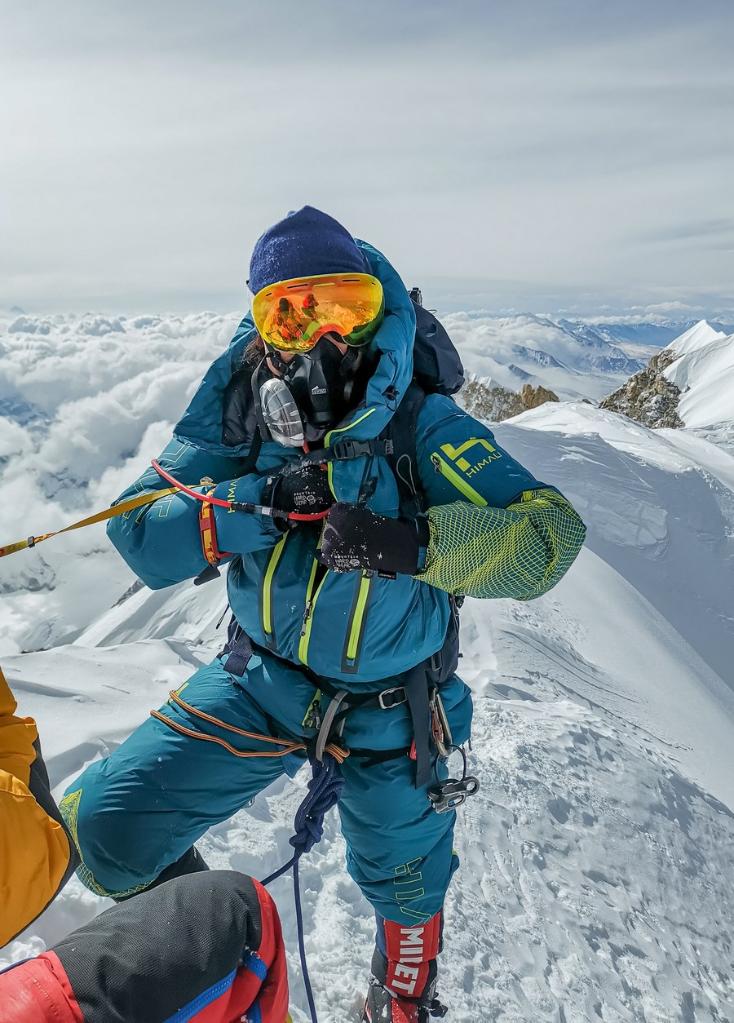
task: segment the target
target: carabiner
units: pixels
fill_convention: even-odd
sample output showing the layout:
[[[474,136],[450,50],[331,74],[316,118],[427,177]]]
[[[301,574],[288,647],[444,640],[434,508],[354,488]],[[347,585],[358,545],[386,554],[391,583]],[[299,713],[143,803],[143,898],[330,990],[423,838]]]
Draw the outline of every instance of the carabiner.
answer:
[[[449,779],[445,782],[431,787],[427,792],[434,809],[437,813],[445,813],[455,809],[462,805],[468,797],[477,793],[480,787],[478,779],[473,776],[467,776],[460,780]]]

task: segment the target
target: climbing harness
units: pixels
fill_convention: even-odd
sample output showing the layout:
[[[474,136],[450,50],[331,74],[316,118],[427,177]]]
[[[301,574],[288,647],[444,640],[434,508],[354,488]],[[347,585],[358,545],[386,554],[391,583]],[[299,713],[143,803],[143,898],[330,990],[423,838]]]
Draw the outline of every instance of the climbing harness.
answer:
[[[186,726],[157,710],[151,710],[150,715],[174,730],[191,738],[220,745],[233,755],[242,759],[265,758],[282,758],[294,753],[308,753],[308,745],[302,741],[281,739],[242,729],[196,708],[182,699],[178,692],[172,690],[169,694],[169,700],[187,713],[208,723],[240,737],[257,741],[276,748],[263,751],[240,751],[224,739]],[[324,742],[323,753],[328,754],[341,764],[350,753],[334,743]]]
[[[327,680],[313,673],[305,666],[301,666],[301,671],[318,692],[332,698],[323,720],[333,726],[343,728],[345,720],[352,709],[372,707],[387,711],[406,704],[412,721],[413,740],[411,746],[385,751],[360,750],[358,755],[376,764],[400,756],[409,755],[416,765],[415,788],[421,788],[430,781],[433,768],[432,743],[440,758],[445,758],[453,748],[451,730],[440,695],[439,684],[443,676],[441,651],[403,673],[403,683],[378,692],[356,693],[338,688]]]

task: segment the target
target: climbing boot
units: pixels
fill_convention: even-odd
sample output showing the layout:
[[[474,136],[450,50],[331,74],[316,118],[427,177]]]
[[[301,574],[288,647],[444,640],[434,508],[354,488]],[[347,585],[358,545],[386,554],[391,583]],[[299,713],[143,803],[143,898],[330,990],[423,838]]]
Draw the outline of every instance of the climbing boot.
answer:
[[[370,979],[367,997],[361,1023],[429,1023],[431,1018],[443,1018],[448,1011],[435,995],[435,981],[431,986],[432,990],[425,993],[419,1001],[407,999],[393,994],[378,980],[373,975]]]
[[[429,1023],[430,1017],[443,1017],[447,1011],[436,996],[437,957],[441,947],[443,917],[440,911],[424,923],[403,924],[377,917],[377,942],[372,961],[372,972],[362,1017],[363,1023]]]

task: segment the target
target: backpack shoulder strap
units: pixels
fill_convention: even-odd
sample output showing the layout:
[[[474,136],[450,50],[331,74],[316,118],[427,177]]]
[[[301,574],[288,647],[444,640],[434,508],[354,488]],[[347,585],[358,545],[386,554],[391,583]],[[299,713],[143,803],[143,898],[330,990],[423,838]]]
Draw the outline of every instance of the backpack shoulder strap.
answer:
[[[400,512],[407,517],[413,517],[424,510],[425,500],[417,467],[417,456],[416,443],[418,414],[426,397],[426,392],[417,381],[413,380],[401,401],[386,431],[391,443],[392,451],[388,456],[398,487],[400,498]]]

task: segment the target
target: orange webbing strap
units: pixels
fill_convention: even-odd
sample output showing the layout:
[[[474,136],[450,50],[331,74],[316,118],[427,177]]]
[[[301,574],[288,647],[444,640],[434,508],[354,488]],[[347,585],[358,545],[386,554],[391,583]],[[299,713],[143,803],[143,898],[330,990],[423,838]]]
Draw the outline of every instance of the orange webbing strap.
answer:
[[[192,738],[216,743],[238,758],[274,758],[283,757],[298,751],[307,751],[306,745],[300,741],[280,739],[248,731],[223,721],[196,708],[184,701],[174,690],[169,693],[170,699],[188,713],[207,722],[239,736],[282,748],[269,751],[240,751],[225,740],[219,737],[195,730],[177,722],[155,710],[149,712],[153,717],[177,731]],[[348,751],[333,743],[329,743],[325,748],[340,764],[350,755]]]
[[[199,514],[199,527],[203,554],[208,563],[213,566],[217,566],[223,558],[232,556],[231,552],[221,552],[218,547],[216,524],[213,503],[206,501],[201,503]],[[210,497],[216,492],[213,488],[205,496]]]
[[[169,695],[170,699],[184,710],[192,715],[240,736],[263,741],[269,744],[280,746],[295,746],[302,749],[302,744],[292,740],[279,739],[244,730],[236,726],[223,721],[198,709],[184,701],[176,691],[171,691]]]
[[[143,493],[134,498],[119,503],[76,522],[59,530],[38,536],[31,536],[24,540],[0,547],[0,558],[25,549],[34,547],[39,543],[57,535],[116,517],[177,492],[177,488],[173,487],[164,490]]]
[[[157,711],[153,710],[149,713],[155,718],[170,727],[174,730],[191,738],[218,744],[237,758],[275,758],[282,757],[299,750],[305,750],[305,745],[296,743],[290,744],[282,750],[264,752],[240,751],[222,738],[191,729],[169,718]],[[259,735],[258,739],[265,738]]]

